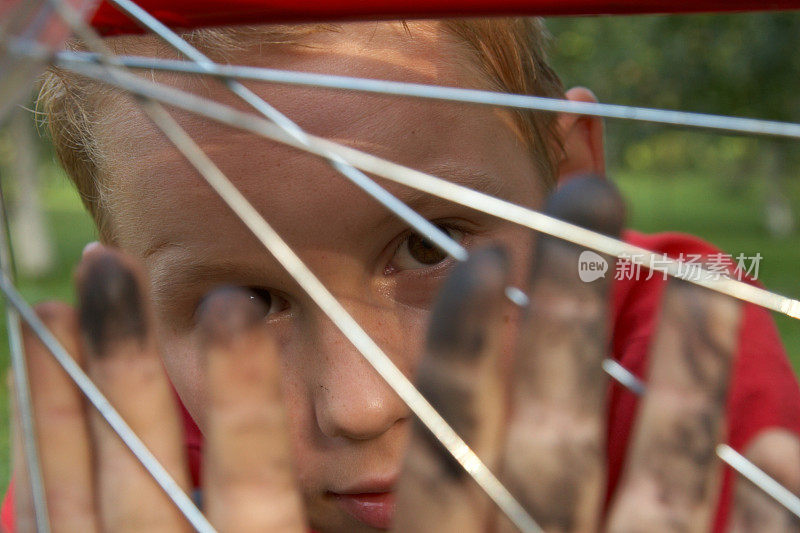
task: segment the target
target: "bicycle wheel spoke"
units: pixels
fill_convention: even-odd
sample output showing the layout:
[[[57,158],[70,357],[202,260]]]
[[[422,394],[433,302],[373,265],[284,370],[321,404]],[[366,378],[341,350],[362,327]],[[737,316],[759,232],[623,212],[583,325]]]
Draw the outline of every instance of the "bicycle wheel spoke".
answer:
[[[119,56],[120,62],[127,67],[135,69],[159,70],[189,74],[203,74],[222,78],[268,82],[291,85],[305,86],[447,101],[549,112],[579,114],[615,119],[627,120],[759,136],[767,136],[800,139],[800,124],[760,119],[611,104],[580,102],[536,96],[402,82],[246,66],[223,65],[203,66],[186,61],[132,56]],[[63,52],[56,57],[57,64],[68,67],[72,64],[96,61],[91,53]]]
[[[737,472],[771,497],[798,518],[800,518],[800,498],[783,486],[762,470],[755,465],[745,457],[726,444],[719,444],[716,449],[717,456]]]
[[[638,396],[643,396],[646,391],[646,384],[626,368],[614,359],[608,358],[602,362],[603,370],[613,379],[622,385],[631,392]]]
[[[11,358],[16,406],[19,413],[24,455],[31,493],[37,533],[46,533],[50,531],[48,510],[33,420],[33,409],[19,315],[12,306],[7,304],[5,310],[9,349]],[[4,193],[0,187],[0,269],[5,277],[12,279],[14,270],[9,236],[7,212]]]
[[[336,153],[357,168],[389,180],[521,225],[552,236],[619,258],[623,258],[640,267],[648,268],[774,311],[800,320],[800,301],[730,278],[719,278],[701,268],[686,269],[682,262],[554,218],[542,213],[395,163],[376,156],[311,135],[307,145],[300,143],[277,126],[261,118],[186,92],[142,79],[136,76],[120,73],[110,76],[102,67],[86,63],[71,66],[72,71],[98,81],[108,83],[138,95],[152,99],[273,140],[322,157],[329,153]]]

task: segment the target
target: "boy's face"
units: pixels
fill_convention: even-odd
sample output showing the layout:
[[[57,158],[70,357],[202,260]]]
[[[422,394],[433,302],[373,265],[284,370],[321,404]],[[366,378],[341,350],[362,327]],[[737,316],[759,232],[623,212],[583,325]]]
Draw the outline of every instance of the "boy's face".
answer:
[[[204,391],[199,353],[193,336],[195,311],[204,294],[221,284],[251,287],[268,301],[269,312],[264,321],[282,345],[285,394],[298,473],[312,526],[321,531],[369,531],[387,525],[391,498],[363,494],[390,492],[398,477],[411,420],[408,409],[192,169],[132,106],[103,131],[112,160],[109,205],[118,245],[142,259],[149,272],[160,325],[166,368],[185,405],[203,428]],[[324,162],[312,156],[194,117],[176,115],[194,138],[403,371],[412,374],[421,351],[429,309],[440,283],[454,262],[419,239],[404,224]],[[490,108],[317,89],[302,89],[263,84],[252,87],[271,104],[311,132],[517,203],[536,206],[542,197],[541,179],[508,113]],[[399,24],[360,24],[312,37],[313,47],[270,47],[261,52],[240,52],[229,58],[233,63],[444,85],[485,87],[464,48],[453,39],[416,25],[409,34]],[[532,238],[526,230],[469,209],[386,182],[380,184],[470,248],[500,242],[511,252],[517,285],[522,286]],[[219,83],[186,79],[164,80],[219,101],[242,107]]]

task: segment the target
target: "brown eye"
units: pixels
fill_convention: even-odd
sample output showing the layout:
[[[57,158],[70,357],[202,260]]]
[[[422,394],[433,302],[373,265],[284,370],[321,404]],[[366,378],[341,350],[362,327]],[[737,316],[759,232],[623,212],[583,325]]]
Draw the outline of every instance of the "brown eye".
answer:
[[[421,269],[438,264],[448,259],[448,255],[422,236],[416,233],[410,233],[401,243],[392,259],[391,264],[392,268],[397,271]],[[462,241],[464,236],[463,232],[453,228],[444,226],[439,226],[445,233],[458,242]]]
[[[249,291],[251,299],[260,301],[264,309],[264,319],[272,315],[287,310],[290,306],[289,302],[276,291],[256,286],[250,286],[240,285],[238,286]],[[194,310],[192,316],[193,323],[197,323],[198,317],[197,313],[202,306],[208,296],[213,290],[201,298]]]
[[[252,293],[250,297],[254,299],[262,300],[261,301],[265,308],[269,310],[272,305],[272,295],[268,290],[255,287],[248,287],[247,290]]]
[[[432,243],[418,234],[411,234],[408,238],[406,245],[410,256],[415,260],[422,264],[428,265],[432,265],[440,262],[446,258],[448,255],[438,248]]]
[[[284,310],[289,305],[285,300],[268,289],[250,286],[246,289],[252,293],[251,299],[260,299],[265,309],[265,317]]]

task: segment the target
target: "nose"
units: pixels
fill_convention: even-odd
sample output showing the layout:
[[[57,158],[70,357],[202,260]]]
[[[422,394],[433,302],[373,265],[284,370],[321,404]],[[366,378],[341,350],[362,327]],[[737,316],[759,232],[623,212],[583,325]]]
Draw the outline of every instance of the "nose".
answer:
[[[366,440],[378,437],[409,416],[409,411],[403,402],[357,350],[329,320],[320,318],[314,341],[317,360],[319,364],[314,392],[314,410],[318,427],[323,434],[329,437],[341,437],[353,440]],[[346,306],[353,316],[384,350],[394,352],[392,359],[402,371],[407,365],[410,355],[394,348],[402,348],[397,341],[402,338],[398,321],[387,311],[368,306],[360,306],[352,304]]]

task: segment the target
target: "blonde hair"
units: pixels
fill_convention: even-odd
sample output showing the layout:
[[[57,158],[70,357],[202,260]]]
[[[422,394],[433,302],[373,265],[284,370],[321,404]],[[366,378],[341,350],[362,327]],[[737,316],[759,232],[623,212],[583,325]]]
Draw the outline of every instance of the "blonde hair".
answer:
[[[102,178],[109,173],[108,163],[102,152],[96,126],[108,117],[112,105],[102,105],[115,90],[53,67],[44,76],[37,104],[47,124],[58,158],[78,190],[82,200],[94,219],[101,236],[108,239],[111,234],[110,222],[104,200],[106,187]],[[559,98],[563,95],[563,87],[558,77],[546,62],[547,35],[540,18],[497,18],[493,19],[455,19],[442,21],[443,29],[464,43],[474,57],[479,70],[492,89],[506,92]],[[309,35],[324,31],[335,31],[336,26],[316,24],[204,29],[184,33],[183,37],[199,48],[225,61],[235,52],[248,48],[254,44],[302,44]],[[548,113],[514,110],[514,119],[547,190],[554,186],[561,146],[555,127],[555,115]],[[142,37],[129,36],[107,39],[109,46],[119,53],[141,48]],[[148,45],[154,55],[169,56],[172,52],[153,38]],[[71,43],[72,49],[81,49],[80,43]]]

